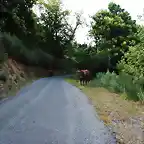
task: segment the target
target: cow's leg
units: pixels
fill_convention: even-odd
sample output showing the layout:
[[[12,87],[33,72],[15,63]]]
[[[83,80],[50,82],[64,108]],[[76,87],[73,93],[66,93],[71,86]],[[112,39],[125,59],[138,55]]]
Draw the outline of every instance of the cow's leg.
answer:
[[[84,76],[83,78],[83,87],[85,83],[85,81]]]
[[[91,76],[87,75],[87,81],[86,79],[88,85],[90,82],[90,77]]]
[[[84,86],[86,83],[85,77],[84,76]]]
[[[86,78],[84,76],[84,85],[86,85]]]
[[[81,83],[82,85],[81,79],[79,81],[81,86]]]
[[[87,75],[86,74],[84,79],[85,81],[85,85],[87,85]]]
[[[81,85],[83,85],[83,78],[81,81]]]
[[[84,85],[84,78],[82,78],[82,85]]]
[[[83,83],[83,80],[81,76],[80,78],[80,85],[84,84]]]
[[[84,85],[84,77],[82,77],[82,85]]]
[[[83,85],[85,85],[85,77],[83,80]]]
[[[88,84],[88,80],[86,80],[86,86]]]

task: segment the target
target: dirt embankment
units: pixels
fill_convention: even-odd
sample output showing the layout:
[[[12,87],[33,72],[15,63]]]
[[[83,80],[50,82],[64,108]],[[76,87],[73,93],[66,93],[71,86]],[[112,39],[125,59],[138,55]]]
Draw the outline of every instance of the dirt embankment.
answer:
[[[39,77],[43,77],[48,76],[48,70],[36,67],[32,67],[26,66],[20,63],[15,61],[16,60],[8,59],[5,63],[0,66],[0,99],[2,99],[8,96],[9,95],[14,95],[17,90],[28,82],[32,81],[32,80],[37,78]]]

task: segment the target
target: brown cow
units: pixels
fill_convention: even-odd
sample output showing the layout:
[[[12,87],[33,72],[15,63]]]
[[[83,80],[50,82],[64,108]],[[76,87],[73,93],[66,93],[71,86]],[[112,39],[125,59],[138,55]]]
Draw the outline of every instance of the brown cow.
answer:
[[[77,70],[78,77],[81,85],[87,85],[90,81],[90,74],[89,70],[85,69],[87,70]]]
[[[90,81],[91,77],[90,76],[90,71],[86,69],[87,70],[83,70],[84,72],[84,79],[86,86]]]
[[[78,70],[76,71],[77,77],[77,78],[82,86],[83,84],[84,86],[84,74],[82,70]]]
[[[84,75],[85,79],[84,77],[85,82],[86,86],[89,80],[89,71],[88,70],[84,70]]]
[[[54,74],[54,73],[52,69],[47,71],[49,71],[49,75],[51,78]]]

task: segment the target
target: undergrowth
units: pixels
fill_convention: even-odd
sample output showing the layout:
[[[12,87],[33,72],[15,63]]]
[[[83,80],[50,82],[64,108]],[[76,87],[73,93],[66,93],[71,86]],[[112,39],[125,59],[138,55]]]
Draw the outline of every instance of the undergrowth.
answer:
[[[33,49],[32,47],[28,47],[24,44],[22,40],[21,40],[17,37],[15,35],[11,35],[7,33],[0,33],[1,46],[3,46],[4,52],[8,54],[8,56],[18,60],[29,65],[39,65],[41,66],[50,65],[51,61],[52,63],[53,57],[53,56],[49,54],[46,53],[39,48],[37,48]]]
[[[106,73],[98,73],[97,72],[96,77],[90,84],[90,86],[93,87],[99,86],[100,87],[104,87],[113,92],[121,93],[121,95],[124,95],[125,99],[127,99],[137,101],[139,100],[143,102],[144,100],[144,90],[142,82],[141,81],[143,80],[137,80],[132,76],[125,73],[120,73],[118,76],[116,73],[112,72],[113,73],[108,72]]]

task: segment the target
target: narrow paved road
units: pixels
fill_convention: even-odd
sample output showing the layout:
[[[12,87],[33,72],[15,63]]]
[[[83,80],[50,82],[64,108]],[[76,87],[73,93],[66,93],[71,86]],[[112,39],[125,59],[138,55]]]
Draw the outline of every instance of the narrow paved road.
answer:
[[[78,89],[71,85],[67,83],[60,77],[50,78],[41,79],[28,86],[20,91],[17,96],[12,99],[5,102],[0,105],[0,144],[112,144],[115,142],[112,142],[113,138],[109,133],[102,122],[100,122],[97,116],[94,111],[93,107],[89,103],[87,97]]]

